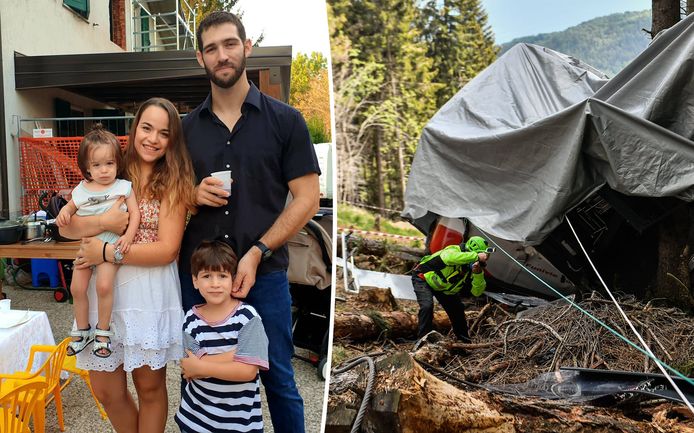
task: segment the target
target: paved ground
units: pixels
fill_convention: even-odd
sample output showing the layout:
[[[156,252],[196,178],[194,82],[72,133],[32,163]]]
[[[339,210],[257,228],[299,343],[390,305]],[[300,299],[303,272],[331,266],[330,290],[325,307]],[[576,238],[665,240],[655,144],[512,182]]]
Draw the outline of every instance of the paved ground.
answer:
[[[63,406],[66,432],[83,433],[110,433],[114,431],[109,422],[101,419],[86,385],[78,377],[63,392]],[[4,291],[12,301],[12,309],[29,309],[47,312],[56,341],[60,341],[68,335],[72,322],[71,304],[65,303],[58,303],[53,300],[52,292],[48,291],[15,289],[11,286],[5,286]],[[319,433],[325,392],[325,382],[319,379],[315,367],[307,362],[295,359],[293,363],[295,370],[297,383],[305,404],[306,432]],[[174,362],[167,366],[167,386],[169,393],[169,416],[166,432],[179,432],[173,419],[180,397],[180,369]],[[59,433],[54,404],[49,404],[46,416],[46,433]],[[265,432],[273,432],[265,402],[263,401],[264,418],[266,425]],[[134,395],[134,389],[130,381],[130,386]]]

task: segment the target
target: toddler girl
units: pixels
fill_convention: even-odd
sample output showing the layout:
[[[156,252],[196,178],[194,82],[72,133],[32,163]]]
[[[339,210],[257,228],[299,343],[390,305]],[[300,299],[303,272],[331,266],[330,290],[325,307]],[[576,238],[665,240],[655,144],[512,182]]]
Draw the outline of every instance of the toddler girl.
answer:
[[[75,213],[80,216],[98,215],[112,207],[121,197],[125,197],[125,203],[120,206],[129,213],[129,222],[126,232],[121,236],[112,232],[104,232],[96,236],[105,242],[104,247],[109,243],[114,244],[117,258],[128,252],[139,225],[140,215],[135,195],[132,191],[131,182],[117,178],[123,168],[121,147],[116,136],[98,124],[83,138],[78,151],[78,165],[85,179],[72,191],[72,198],[60,211],[56,221],[59,227],[67,226]],[[73,356],[80,352],[94,340],[93,351],[94,355],[103,358],[109,357],[112,353],[110,337],[114,336],[110,328],[111,315],[113,304],[113,288],[116,272],[118,268],[117,264],[105,262],[96,266],[96,289],[98,296],[98,320],[96,328],[92,333],[88,315],[89,307],[87,295],[88,285],[93,269],[74,269],[70,288],[73,298],[73,308],[77,329],[70,332],[74,340],[68,345],[67,354]]]

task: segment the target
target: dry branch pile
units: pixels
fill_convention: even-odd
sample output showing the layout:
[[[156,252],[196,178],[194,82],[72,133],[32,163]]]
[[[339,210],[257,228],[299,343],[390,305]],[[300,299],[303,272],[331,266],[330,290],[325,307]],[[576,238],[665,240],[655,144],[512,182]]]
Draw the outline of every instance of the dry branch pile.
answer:
[[[652,372],[659,373],[657,366],[644,355],[564,301],[556,301],[545,306],[532,309],[513,317],[497,306],[489,304],[473,317],[469,317],[474,344],[448,343],[448,349],[465,350],[465,354],[433,360],[447,372],[475,381],[490,383],[521,383],[538,375],[565,366],[617,370]],[[632,296],[619,299],[620,304],[657,357],[685,374],[690,374],[694,365],[694,347],[691,343],[694,332],[694,319],[676,308],[664,308],[638,302]],[[632,341],[639,343],[611,302],[594,293],[577,304],[585,310]]]

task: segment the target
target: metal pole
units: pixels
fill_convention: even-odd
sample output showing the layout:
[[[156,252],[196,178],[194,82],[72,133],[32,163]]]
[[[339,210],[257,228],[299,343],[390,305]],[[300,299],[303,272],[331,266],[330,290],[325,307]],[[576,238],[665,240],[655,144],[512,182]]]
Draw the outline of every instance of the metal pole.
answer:
[[[136,0],[132,0],[131,5],[131,12],[132,16],[131,17],[132,28],[133,32],[131,34],[131,39],[132,43],[131,48],[135,53],[136,49],[136,41],[135,30],[139,28],[135,21],[135,14]]]
[[[176,31],[176,49],[180,51],[180,46],[179,21],[178,23],[179,15],[179,4],[178,0],[175,1],[176,11],[175,23]]]
[[[194,50],[197,50],[197,28],[196,30],[197,24],[197,4],[196,6],[191,13],[193,13],[192,18],[193,16],[193,46]]]

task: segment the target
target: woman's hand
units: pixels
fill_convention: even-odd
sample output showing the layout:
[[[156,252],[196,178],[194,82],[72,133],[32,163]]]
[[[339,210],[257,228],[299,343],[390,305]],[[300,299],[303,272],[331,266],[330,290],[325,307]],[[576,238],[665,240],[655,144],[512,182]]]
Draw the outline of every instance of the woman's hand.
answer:
[[[104,242],[97,238],[89,237],[91,238],[83,238],[80,248],[77,253],[77,257],[73,263],[74,263],[76,269],[84,269],[104,263],[103,252]]]
[[[116,201],[107,211],[100,215],[99,224],[102,231],[109,231],[118,234],[123,234],[127,227],[129,221],[129,217],[128,213],[121,210],[121,206],[125,201],[125,197],[121,196]]]

